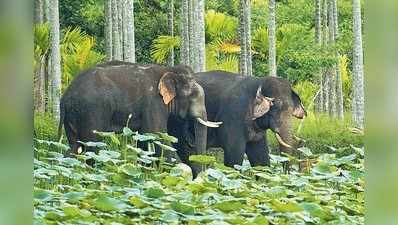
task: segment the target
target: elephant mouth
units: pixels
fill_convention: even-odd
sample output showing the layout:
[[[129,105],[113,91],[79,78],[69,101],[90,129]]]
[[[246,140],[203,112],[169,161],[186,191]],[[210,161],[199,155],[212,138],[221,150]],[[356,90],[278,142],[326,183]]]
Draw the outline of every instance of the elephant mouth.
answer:
[[[276,138],[280,145],[281,145],[287,148],[292,148],[292,146],[286,143],[282,138],[279,133],[276,132],[274,133]]]
[[[222,123],[223,122],[215,122],[209,121],[205,121],[202,119],[198,117],[195,119],[201,124],[208,127],[215,128],[219,127]]]

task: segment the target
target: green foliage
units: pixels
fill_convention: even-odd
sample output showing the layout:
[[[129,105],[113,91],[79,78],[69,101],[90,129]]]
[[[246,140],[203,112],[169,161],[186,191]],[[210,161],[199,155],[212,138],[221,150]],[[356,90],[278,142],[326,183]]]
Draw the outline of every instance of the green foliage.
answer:
[[[62,76],[63,88],[65,88],[73,78],[76,75],[82,71],[89,68],[103,60],[105,56],[99,53],[94,50],[95,43],[95,39],[82,31],[80,27],[67,27],[63,32],[62,38],[60,42],[61,54]],[[48,56],[50,50],[49,29],[49,25],[47,23],[35,25],[34,31],[35,61],[35,65],[42,58]]]
[[[309,81],[303,81],[298,83],[293,87],[293,88],[300,97],[301,100],[304,106],[308,110],[313,110],[309,108],[308,108],[312,102],[316,93],[317,93],[319,89],[318,85],[315,84]]]
[[[49,25],[48,23],[44,23],[42,24],[38,24],[34,26],[34,37],[35,49],[34,56],[35,60],[37,60],[41,58],[46,56],[48,52],[50,47],[49,32]]]
[[[206,12],[205,19],[205,26],[206,40],[207,42],[211,42],[217,40],[222,40],[227,41],[235,39],[237,36],[237,30],[238,28],[237,19],[233,17],[227,15],[213,10],[209,10]]]
[[[299,160],[305,163],[305,170],[292,161],[292,172],[284,175],[280,162],[282,157],[271,155],[271,167],[250,167],[247,161],[235,170],[216,163],[210,168],[203,172],[193,181],[181,178],[179,164],[167,164],[161,158],[153,157],[151,152],[131,148],[127,150],[127,157],[123,157],[126,145],[136,145],[134,138],[139,135],[139,139],[155,140],[167,144],[157,135],[132,133],[126,136],[113,134],[108,132],[97,132],[103,136],[117,138],[119,143],[123,143],[116,148],[104,143],[98,144],[99,152],[80,155],[76,158],[65,158],[56,150],[52,151],[48,148],[54,142],[40,141],[43,145],[36,145],[34,164],[34,221],[38,224],[60,223],[67,224],[153,224],[161,221],[165,223],[180,224],[298,224],[306,223],[317,224],[362,224],[364,219],[364,152],[361,148],[351,147],[351,151],[335,148],[335,152],[318,154],[307,149],[307,158]],[[198,161],[214,164],[214,158],[197,156]],[[96,162],[94,167],[87,167],[83,160],[93,158]],[[58,148],[63,148],[63,144],[57,144]]]
[[[277,53],[278,75],[288,78],[291,82],[295,83],[301,80],[313,80],[314,76],[323,68],[330,66],[336,61],[331,50],[330,49],[320,48],[314,45],[313,37],[313,33],[307,31],[309,29],[299,24],[285,24],[280,26],[277,32]]]
[[[328,115],[314,115],[313,112],[309,111],[309,115],[304,119],[300,133],[297,132],[299,126],[302,121],[294,118],[293,125],[293,131],[298,137],[302,138],[306,141],[304,146],[309,148],[314,152],[327,152],[330,150],[326,146],[330,146],[334,148],[343,148],[351,145],[358,146],[364,146],[364,136],[354,133],[350,130],[351,126],[350,113],[346,113],[344,121],[340,121],[336,119],[329,118]],[[270,130],[267,135],[270,145],[272,149],[277,149],[278,145],[273,133]]]
[[[104,1],[86,0],[87,1],[75,0],[64,0],[59,2],[60,27],[63,29],[70,27],[80,27],[84,32],[93,37],[95,37],[97,44],[95,47],[96,51],[104,52],[104,25],[105,23],[103,5]]]
[[[348,69],[348,57],[345,55],[339,57],[339,65],[342,81],[343,87],[343,91],[344,97],[343,95],[344,106],[347,110],[348,109],[351,107],[352,83],[352,78]]]
[[[35,114],[34,119],[34,138],[39,139],[56,141],[57,139],[58,125],[52,115],[47,113],[45,114]]]
[[[269,43],[268,36],[268,32],[267,28],[263,27],[259,27],[258,29],[254,31],[254,34],[252,38],[252,47],[254,51],[253,57],[256,57],[257,53],[261,59],[266,60],[268,59],[268,53]]]
[[[95,43],[95,39],[81,31],[82,30],[78,27],[74,28],[66,28],[61,44],[62,68],[62,72],[63,80],[66,87],[75,75],[97,64],[104,59],[105,56],[93,50]]]
[[[153,42],[151,52],[152,57],[155,62],[160,63],[164,63],[167,59],[168,56],[173,48],[179,48],[181,43],[180,37],[176,36],[175,37],[167,36],[158,36]]]
[[[206,50],[206,69],[209,70],[222,70],[226,71],[235,72],[237,73],[239,68],[239,60],[238,56],[229,54],[223,54],[219,52],[222,50],[215,45],[214,47],[210,44],[209,44],[207,49]]]

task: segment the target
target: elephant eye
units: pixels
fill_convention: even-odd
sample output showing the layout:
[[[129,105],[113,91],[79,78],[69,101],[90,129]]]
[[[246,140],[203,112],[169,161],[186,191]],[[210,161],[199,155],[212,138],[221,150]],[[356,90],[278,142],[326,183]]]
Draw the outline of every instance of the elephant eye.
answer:
[[[273,104],[280,108],[281,106],[282,108],[283,103],[281,99],[274,99]]]

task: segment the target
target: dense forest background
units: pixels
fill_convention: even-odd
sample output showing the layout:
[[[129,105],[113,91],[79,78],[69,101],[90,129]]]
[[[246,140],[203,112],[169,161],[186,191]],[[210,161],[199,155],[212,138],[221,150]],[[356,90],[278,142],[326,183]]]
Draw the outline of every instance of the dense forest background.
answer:
[[[309,105],[321,86],[322,74],[330,72],[331,67],[342,79],[336,83],[336,91],[330,92],[330,96],[334,93],[337,106],[330,114],[335,117],[343,118],[344,109],[350,111],[352,105],[353,67],[353,9],[351,0],[335,1],[337,5],[335,40],[330,41],[329,20],[330,11],[325,1],[292,0],[276,1],[275,15],[276,27],[275,31],[276,59],[276,72],[278,76],[286,78],[294,84],[297,90],[304,99],[305,105]],[[106,59],[106,38],[105,1],[91,1],[67,0],[59,2],[60,43],[62,86],[62,91],[79,72]],[[181,1],[143,1],[139,0],[134,2],[134,12],[135,61],[142,63],[170,63],[169,58],[173,54],[173,63],[181,63],[182,33],[181,18],[182,10]],[[205,3],[205,20],[206,70],[220,69],[239,73],[240,48],[240,1],[234,0],[221,1],[210,0]],[[269,10],[268,1],[262,0],[251,1],[250,16],[252,72],[253,76],[265,76],[269,74],[270,62],[269,55]],[[43,0],[40,10],[42,18],[35,21],[45,22],[35,26],[35,63],[36,71],[44,70],[46,58],[50,57],[50,27],[45,18],[50,15],[48,7]],[[44,106],[46,97],[44,93],[39,93],[43,98],[38,107],[40,112],[46,111]],[[173,17],[172,30],[173,37],[170,35],[170,9]],[[327,106],[318,106],[318,111],[330,111]],[[317,4],[320,4],[321,15],[317,15]],[[328,104],[317,101],[315,105]],[[340,83],[342,92],[338,92]],[[326,91],[320,91],[319,97]],[[339,110],[339,105],[345,106]],[[358,129],[363,126],[357,124]],[[330,99],[334,102],[332,97],[326,97]],[[322,37],[317,37],[318,32]]]

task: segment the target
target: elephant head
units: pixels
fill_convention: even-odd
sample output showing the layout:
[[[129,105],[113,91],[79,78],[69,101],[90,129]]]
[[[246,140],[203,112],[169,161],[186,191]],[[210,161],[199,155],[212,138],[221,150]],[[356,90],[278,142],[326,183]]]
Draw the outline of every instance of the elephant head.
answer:
[[[255,101],[253,107],[253,118],[258,126],[263,129],[270,129],[275,135],[279,143],[280,151],[291,154],[296,144],[294,141],[294,136],[291,129],[291,118],[295,117],[302,120],[306,115],[306,111],[299,96],[292,88],[289,82],[285,79],[273,77],[266,77],[258,89]],[[256,108],[258,113],[256,116]]]
[[[203,88],[195,81],[193,75],[192,77],[193,72],[188,66],[176,66],[171,68],[168,72],[164,73],[161,78],[158,86],[159,92],[162,97],[164,104],[167,105],[169,113],[185,120],[190,120],[194,121],[195,142],[196,154],[204,154],[206,150],[207,136],[207,127],[217,127],[222,123],[207,121],[207,114],[205,106],[205,94]]]

